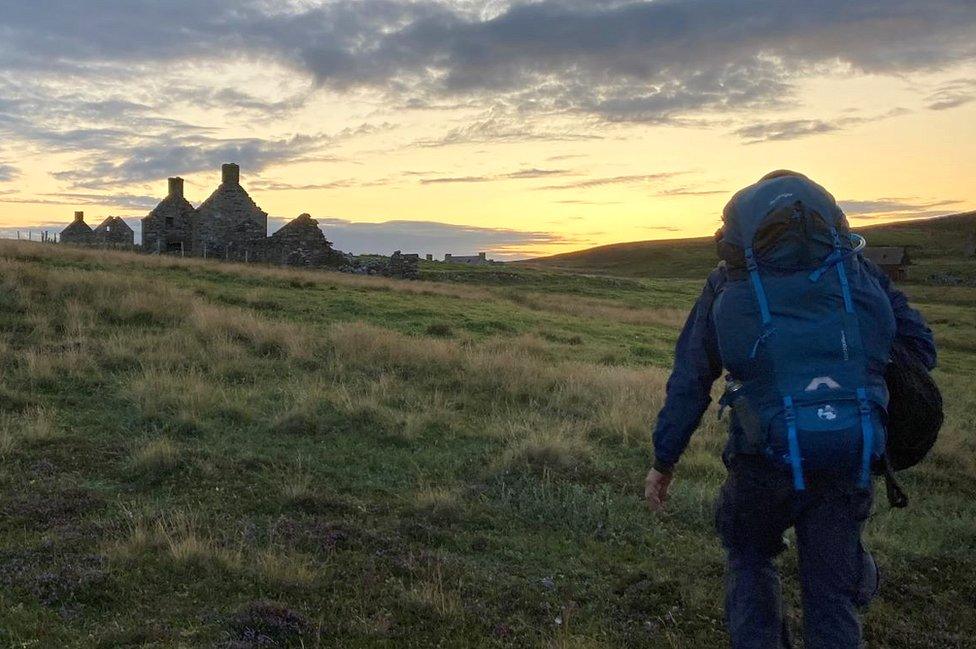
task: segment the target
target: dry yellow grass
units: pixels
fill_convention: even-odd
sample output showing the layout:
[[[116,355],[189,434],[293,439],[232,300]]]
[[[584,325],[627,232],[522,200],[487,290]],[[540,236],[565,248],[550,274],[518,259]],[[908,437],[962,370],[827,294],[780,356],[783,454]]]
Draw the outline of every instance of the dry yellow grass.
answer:
[[[60,437],[61,429],[53,414],[48,409],[33,407],[22,413],[16,414],[6,413],[0,414],[0,457],[5,456],[17,449],[22,442],[29,443],[44,443]]]
[[[277,488],[284,502],[289,503],[301,503],[315,498],[317,494],[313,486],[313,478],[304,465],[300,463],[295,466],[283,467],[274,473],[282,477],[277,484]]]
[[[171,470],[179,465],[181,458],[181,453],[179,445],[167,436],[140,442],[130,453],[130,468],[137,473],[148,474],[160,474]]]
[[[461,598],[454,585],[449,583],[445,577],[443,567],[438,563],[427,566],[425,578],[414,584],[407,592],[407,597],[415,603],[433,610],[442,617],[449,617],[458,614],[462,607]]]
[[[50,410],[39,407],[33,407],[26,411],[19,419],[17,426],[19,437],[28,442],[45,442],[59,437],[61,429],[54,415]]]
[[[274,321],[235,307],[218,306],[197,301],[193,304],[190,316],[190,322],[197,335],[210,343],[228,341],[243,344],[259,355],[283,356],[296,360],[306,360],[312,357],[316,351],[317,343],[314,337],[310,335],[307,329],[291,323]]]
[[[123,561],[131,561],[147,555],[162,555],[179,564],[226,566],[229,554],[219,548],[209,534],[202,532],[193,517],[182,511],[175,511],[162,515],[152,516],[144,513],[130,514],[128,526],[121,536],[103,546],[103,551],[110,560]]]
[[[13,417],[5,414],[0,416],[0,459],[6,458],[17,446],[17,438],[13,423]]]
[[[192,422],[204,419],[215,413],[220,407],[229,401],[223,386],[214,383],[207,375],[196,369],[170,371],[152,366],[145,366],[129,380],[127,396],[135,403],[143,417],[151,419]]]
[[[426,484],[414,491],[410,498],[410,505],[432,519],[443,522],[456,519],[461,511],[460,494],[456,488]]]
[[[507,421],[506,436],[510,439],[508,448],[495,465],[499,468],[527,467],[537,471],[563,473],[585,469],[590,465],[593,455],[592,449],[587,441],[588,427],[585,422],[561,420],[554,420],[540,415],[530,414],[520,421]]]

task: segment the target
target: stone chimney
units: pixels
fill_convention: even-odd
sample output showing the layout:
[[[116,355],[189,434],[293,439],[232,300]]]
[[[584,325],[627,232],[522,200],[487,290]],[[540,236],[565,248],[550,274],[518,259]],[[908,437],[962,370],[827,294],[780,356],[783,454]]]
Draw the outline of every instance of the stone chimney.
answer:
[[[486,260],[486,252],[479,252],[478,255],[479,259],[482,260]]]
[[[451,253],[446,253],[444,259],[445,262],[451,262],[453,257]]]
[[[183,198],[184,194],[184,180],[179,177],[173,177],[168,179],[168,196],[170,197]]]
[[[74,221],[77,222],[83,222],[84,220],[84,212],[82,211],[75,211],[74,214]]]
[[[240,177],[240,170],[239,165],[232,163],[226,163],[222,165],[222,183],[229,185],[239,185]]]
[[[429,253],[428,252],[425,256],[426,261],[433,261],[433,254]]]

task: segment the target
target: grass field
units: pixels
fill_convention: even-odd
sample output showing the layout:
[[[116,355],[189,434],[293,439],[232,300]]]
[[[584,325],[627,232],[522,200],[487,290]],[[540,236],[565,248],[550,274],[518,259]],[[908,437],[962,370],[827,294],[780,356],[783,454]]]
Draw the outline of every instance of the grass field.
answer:
[[[679,468],[669,513],[655,518],[642,505],[643,479],[650,461],[649,432],[660,404],[678,329],[712,262],[702,256],[669,274],[670,262],[642,273],[656,279],[589,276],[508,266],[486,270],[428,267],[425,281],[409,282],[0,242],[0,645],[4,647],[725,647],[721,613],[723,560],[711,523],[712,499],[725,473],[719,457],[725,434],[712,409]],[[907,286],[936,329],[943,360],[936,375],[947,396],[948,422],[932,458],[903,478],[914,504],[906,511],[890,511],[880,498],[867,540],[884,567],[887,586],[866,619],[871,647],[973,647],[976,634],[976,454],[973,381],[976,364],[976,288]],[[788,552],[783,565],[789,575],[796,558]]]

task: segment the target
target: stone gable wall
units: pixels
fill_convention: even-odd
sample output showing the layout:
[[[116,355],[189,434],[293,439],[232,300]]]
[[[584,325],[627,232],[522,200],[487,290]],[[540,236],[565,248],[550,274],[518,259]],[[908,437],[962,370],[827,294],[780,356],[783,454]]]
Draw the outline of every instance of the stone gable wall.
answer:
[[[134,232],[122,218],[118,217],[110,217],[93,231],[93,238],[95,245],[120,248],[128,248],[134,246]]]

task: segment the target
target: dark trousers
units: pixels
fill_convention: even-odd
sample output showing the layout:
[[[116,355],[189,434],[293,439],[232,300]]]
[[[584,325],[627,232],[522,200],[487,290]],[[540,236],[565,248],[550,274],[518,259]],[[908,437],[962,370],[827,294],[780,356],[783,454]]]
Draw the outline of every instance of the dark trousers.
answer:
[[[727,480],[721,490],[716,508],[716,526],[727,553],[726,616],[734,649],[781,649],[791,646],[784,614],[779,574],[772,560],[785,549],[782,533],[795,526],[802,596],[805,649],[853,649],[861,647],[861,629],[857,608],[866,606],[878,589],[878,572],[874,560],[861,544],[861,532],[872,507],[873,491],[857,487],[854,478],[847,476],[809,476],[805,491],[795,492],[789,471],[760,456],[739,455],[731,461]]]

